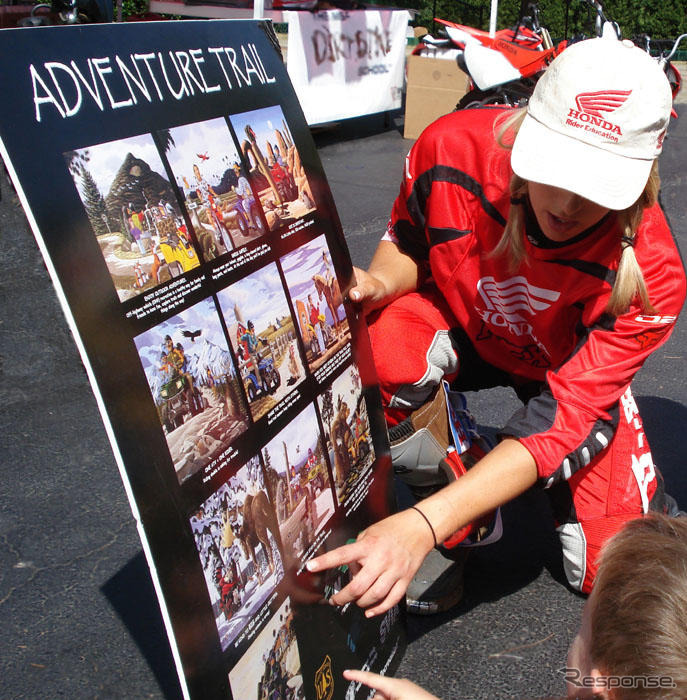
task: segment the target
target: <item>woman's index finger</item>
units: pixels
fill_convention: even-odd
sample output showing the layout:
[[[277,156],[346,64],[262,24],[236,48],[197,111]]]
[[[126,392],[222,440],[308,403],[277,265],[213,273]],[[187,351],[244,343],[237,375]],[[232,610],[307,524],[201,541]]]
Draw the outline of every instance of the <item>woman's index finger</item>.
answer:
[[[342,565],[349,564],[357,560],[363,553],[361,545],[358,541],[352,543],[343,545],[331,551],[309,560],[306,564],[307,571],[316,572],[337,567]]]

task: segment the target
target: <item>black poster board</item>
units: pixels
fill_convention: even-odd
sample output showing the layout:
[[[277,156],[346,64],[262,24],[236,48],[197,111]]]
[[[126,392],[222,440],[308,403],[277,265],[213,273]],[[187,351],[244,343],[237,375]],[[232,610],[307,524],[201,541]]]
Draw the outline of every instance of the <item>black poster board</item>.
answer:
[[[2,30],[0,149],[44,257],[89,376],[140,533],[186,698],[302,698],[313,700],[367,697],[367,690],[344,681],[340,672],[349,666],[392,671],[400,659],[403,644],[398,608],[368,621],[354,605],[339,609],[320,603],[347,582],[347,567],[316,576],[303,568],[310,557],[345,543],[371,522],[389,513],[392,502],[388,448],[364,321],[344,299],[353,271],[338,217],[318,156],[267,23],[254,21],[197,21]]]

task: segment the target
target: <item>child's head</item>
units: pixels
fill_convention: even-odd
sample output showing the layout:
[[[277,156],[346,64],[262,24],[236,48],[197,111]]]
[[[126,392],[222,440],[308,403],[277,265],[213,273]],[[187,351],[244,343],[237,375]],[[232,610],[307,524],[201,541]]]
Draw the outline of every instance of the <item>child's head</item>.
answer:
[[[585,607],[581,628],[571,648],[568,660],[569,697],[595,696],[615,700],[681,700],[687,697],[687,518],[672,518],[651,514],[643,518],[631,521],[604,547],[594,588]]]

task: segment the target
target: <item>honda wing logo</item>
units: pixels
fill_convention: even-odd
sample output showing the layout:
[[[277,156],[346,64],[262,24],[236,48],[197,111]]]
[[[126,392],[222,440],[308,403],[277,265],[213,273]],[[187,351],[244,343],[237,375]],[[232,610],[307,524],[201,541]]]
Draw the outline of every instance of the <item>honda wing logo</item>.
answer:
[[[500,312],[507,319],[513,321],[522,321],[526,319],[518,312],[524,312],[533,317],[538,312],[548,309],[560,296],[560,292],[537,287],[530,284],[524,276],[517,276],[498,283],[492,276],[481,278],[478,283],[477,288],[488,309]]]
[[[536,336],[532,322],[533,317],[551,307],[560,297],[560,292],[533,286],[524,276],[517,276],[498,282],[490,275],[479,280],[477,288],[486,308],[476,310],[484,324],[494,330],[485,329],[480,339],[489,339],[494,337],[506,344],[509,353],[519,360],[538,368],[550,367],[550,354],[545,346]],[[506,330],[511,334],[510,338],[501,334],[500,330]]]
[[[483,321],[493,327],[507,328],[510,332],[518,336],[529,335],[536,341],[530,319],[537,314],[549,308],[560,296],[560,292],[533,286],[524,276],[516,276],[498,283],[493,277],[489,276],[479,280],[477,288],[487,309],[478,311]]]
[[[583,112],[596,117],[603,117],[602,112],[609,113],[613,112],[625,103],[632,91],[619,91],[602,91],[578,94],[575,99],[578,109]]]

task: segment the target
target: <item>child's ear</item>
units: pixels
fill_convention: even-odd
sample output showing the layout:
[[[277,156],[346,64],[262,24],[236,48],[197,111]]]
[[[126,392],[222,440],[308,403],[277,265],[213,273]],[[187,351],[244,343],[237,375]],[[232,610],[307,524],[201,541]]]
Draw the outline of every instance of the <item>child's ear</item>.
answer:
[[[603,673],[597,668],[593,668],[590,673],[590,677],[594,680],[593,693],[594,700],[613,700],[614,696],[612,690],[608,688],[607,674]]]

